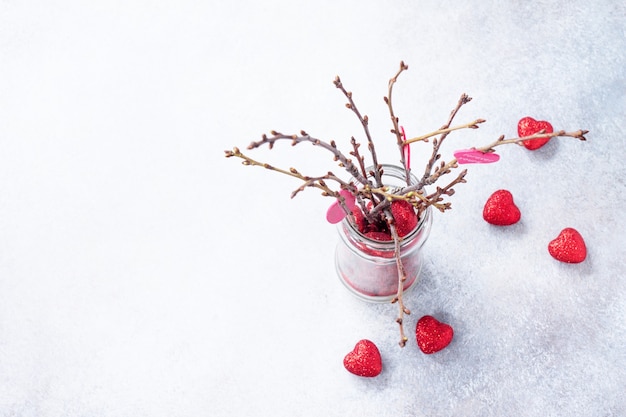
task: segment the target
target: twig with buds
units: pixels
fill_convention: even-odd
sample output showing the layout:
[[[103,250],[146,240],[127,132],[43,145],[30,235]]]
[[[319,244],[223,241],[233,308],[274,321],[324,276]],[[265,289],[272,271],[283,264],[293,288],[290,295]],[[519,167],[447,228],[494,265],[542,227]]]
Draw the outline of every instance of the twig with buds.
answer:
[[[391,133],[395,135],[400,154],[400,158],[401,166],[405,167],[405,180],[408,186],[410,183],[410,170],[408,167],[404,150],[405,146],[409,144],[408,140],[405,142],[402,136],[399,125],[399,119],[395,114],[392,103],[392,98],[393,88],[400,74],[408,69],[408,65],[401,61],[399,71],[388,81],[388,95],[383,99],[387,105],[392,123]]]
[[[355,104],[352,98],[352,92],[347,91],[344,87],[338,75],[334,81],[335,86],[345,95],[348,100],[346,107],[354,112],[354,113],[358,118],[362,125],[367,139],[368,146],[374,167],[373,176],[378,187],[382,186],[382,178],[381,167],[378,161],[374,143],[369,130],[369,120],[367,115],[362,116]]]

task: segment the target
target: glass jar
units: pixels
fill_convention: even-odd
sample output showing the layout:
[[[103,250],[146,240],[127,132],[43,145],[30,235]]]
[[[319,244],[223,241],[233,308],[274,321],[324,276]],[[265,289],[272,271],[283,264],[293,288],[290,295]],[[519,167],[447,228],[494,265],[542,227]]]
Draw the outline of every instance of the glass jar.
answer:
[[[339,278],[349,291],[361,299],[370,302],[389,302],[397,295],[398,283],[398,272],[395,254],[395,243],[391,241],[380,241],[371,239],[362,234],[346,217],[338,225],[338,231],[340,239],[336,249],[335,260],[336,268]],[[401,239],[400,245],[401,259],[406,272],[406,279],[404,283],[404,292],[408,291],[417,283],[423,261],[422,248],[429,235],[432,223],[432,210],[429,206],[422,214],[415,229]],[[395,187],[406,186],[404,169],[391,165],[383,165],[383,172],[382,181],[386,186]],[[418,180],[412,174],[410,180],[412,185],[416,184]]]

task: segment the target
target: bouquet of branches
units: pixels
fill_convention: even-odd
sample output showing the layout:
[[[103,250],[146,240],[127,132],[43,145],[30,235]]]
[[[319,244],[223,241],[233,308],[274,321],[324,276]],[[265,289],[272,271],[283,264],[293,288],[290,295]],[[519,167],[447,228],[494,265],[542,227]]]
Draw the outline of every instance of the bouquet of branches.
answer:
[[[391,187],[383,183],[384,165],[378,161],[375,144],[370,132],[368,116],[360,112],[354,101],[352,91],[347,91],[338,75],[333,83],[343,94],[347,100],[346,107],[353,112],[361,123],[367,143],[368,161],[361,150],[361,144],[353,136],[350,141],[351,149],[347,154],[341,151],[334,140],[328,141],[313,137],[304,131],[294,134],[285,134],[275,131],[262,135],[261,140],[251,142],[246,149],[251,150],[267,145],[271,150],[278,141],[289,141],[293,147],[306,142],[330,152],[333,159],[352,179],[346,180],[330,171],[322,175],[314,176],[305,175],[293,167],[281,168],[251,158],[236,147],[225,152],[225,156],[239,158],[245,166],[256,166],[290,176],[300,181],[300,185],[291,194],[292,198],[305,189],[310,187],[322,190],[322,195],[335,199],[348,221],[365,236],[374,240],[394,242],[398,284],[397,293],[390,302],[398,304],[398,314],[395,320],[400,330],[400,346],[405,346],[408,339],[405,334],[403,323],[404,315],[411,314],[403,299],[404,284],[407,276],[400,255],[400,245],[404,236],[415,227],[425,210],[431,206],[443,212],[451,208],[449,197],[453,195],[456,184],[465,183],[466,169],[458,170],[460,165],[495,155],[495,147],[510,144],[524,145],[533,151],[555,137],[570,137],[585,141],[586,130],[570,131],[541,129],[531,134],[508,139],[503,135],[487,145],[472,148],[461,157],[456,155],[444,161],[440,152],[441,145],[451,132],[466,129],[478,129],[485,119],[477,119],[468,123],[453,126],[453,122],[460,109],[472,99],[463,93],[443,126],[437,130],[415,137],[407,138],[392,105],[392,92],[398,78],[409,67],[402,61],[399,68],[388,84],[388,93],[384,98],[391,121],[391,134],[395,136],[401,166],[405,171],[406,186]],[[417,142],[430,143],[430,156],[422,174],[417,176],[417,183],[411,183],[410,145]]]

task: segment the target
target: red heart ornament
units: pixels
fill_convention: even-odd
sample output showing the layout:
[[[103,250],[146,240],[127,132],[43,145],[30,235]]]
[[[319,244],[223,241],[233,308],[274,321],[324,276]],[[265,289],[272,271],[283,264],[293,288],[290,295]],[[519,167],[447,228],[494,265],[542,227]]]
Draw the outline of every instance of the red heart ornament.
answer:
[[[543,130],[547,133],[553,133],[553,126],[548,121],[538,121],[530,117],[524,117],[518,121],[518,133],[519,137],[523,137],[532,135]],[[541,137],[539,138],[522,141],[523,145],[530,150],[535,150],[545,145],[550,139],[549,137]]]
[[[578,263],[582,262],[586,259],[587,251],[585,241],[579,232],[572,228],[564,228],[556,238],[549,243],[548,250],[552,257],[562,262],[569,263]]]
[[[493,225],[503,226],[515,224],[521,219],[521,213],[518,207],[515,205],[512,194],[507,190],[497,190],[489,197],[484,206],[483,211],[483,216],[484,220]]]
[[[453,328],[448,324],[440,322],[432,316],[426,315],[418,320],[416,328],[416,337],[418,346],[423,353],[430,354],[440,351],[450,344],[453,338]]]
[[[344,366],[349,372],[358,376],[367,377],[374,377],[378,375],[382,372],[382,359],[379,351],[376,345],[372,342],[366,339],[363,339],[356,343],[354,350],[348,353],[344,358],[343,362]]]
[[[401,237],[405,236],[411,232],[418,225],[418,219],[412,204],[404,200],[396,200],[391,203],[391,209],[398,235]]]

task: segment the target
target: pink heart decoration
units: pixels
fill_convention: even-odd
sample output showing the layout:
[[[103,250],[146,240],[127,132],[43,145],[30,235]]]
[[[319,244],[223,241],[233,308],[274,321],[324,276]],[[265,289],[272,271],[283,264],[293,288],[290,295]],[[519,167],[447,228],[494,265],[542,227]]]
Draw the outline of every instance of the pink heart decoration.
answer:
[[[499,161],[500,157],[499,155],[493,152],[483,152],[474,148],[470,149],[458,150],[453,153],[458,163],[460,164],[479,163],[477,164],[493,163]]]
[[[337,200],[329,207],[326,214],[326,218],[329,223],[334,224],[338,223],[345,218],[346,214]],[[338,193],[344,198],[346,206],[351,211],[355,206],[355,197],[348,190],[342,190]]]
[[[406,167],[407,170],[410,170],[410,165],[411,165],[410,161],[411,157],[410,144],[406,144],[403,148],[404,155]],[[404,126],[400,126],[401,131],[404,143],[407,140],[405,131],[403,127]]]

